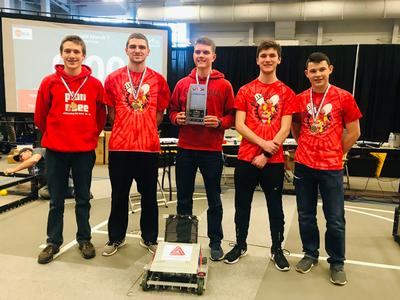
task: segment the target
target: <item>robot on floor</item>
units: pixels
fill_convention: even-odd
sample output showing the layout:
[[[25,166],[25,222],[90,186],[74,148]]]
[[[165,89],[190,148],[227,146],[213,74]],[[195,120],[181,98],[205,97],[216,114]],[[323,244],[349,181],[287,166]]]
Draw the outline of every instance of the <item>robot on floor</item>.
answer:
[[[203,257],[201,246],[198,242],[198,218],[195,216],[169,215],[166,218],[166,226],[164,242],[160,242],[151,262],[145,266],[145,270],[141,284],[143,290],[170,288],[189,291],[202,295],[206,287],[208,270],[207,257]]]

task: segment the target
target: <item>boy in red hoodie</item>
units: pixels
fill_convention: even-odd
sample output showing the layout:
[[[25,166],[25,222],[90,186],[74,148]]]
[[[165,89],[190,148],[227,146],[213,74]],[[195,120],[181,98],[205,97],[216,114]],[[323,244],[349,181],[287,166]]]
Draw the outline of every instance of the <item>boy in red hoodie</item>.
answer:
[[[211,259],[217,261],[223,259],[223,251],[220,244],[223,237],[222,224],[223,209],[220,196],[221,190],[220,186],[223,164],[221,151],[224,135],[224,131],[232,126],[234,121],[234,112],[233,108],[234,96],[231,84],[225,79],[223,74],[216,70],[212,70],[212,63],[216,60],[215,43],[205,36],[196,40],[193,56],[194,62],[196,66],[189,75],[178,82],[172,95],[169,116],[172,124],[180,126],[179,131],[178,153],[176,160],[176,178],[178,203],[177,208],[177,213],[183,215],[192,215],[194,184],[198,167],[203,177],[209,206],[207,214],[209,245],[211,249]],[[186,106],[189,88],[195,84],[205,84],[207,92],[206,97],[206,114],[202,125],[187,124]]]
[[[38,256],[38,263],[45,264],[51,261],[63,242],[63,224],[64,202],[68,187],[68,180],[71,169],[75,188],[75,198],[76,202],[75,211],[78,230],[76,236],[79,248],[84,258],[89,259],[95,257],[95,249],[91,242],[91,228],[89,223],[90,203],[90,188],[95,157],[95,149],[97,145],[99,135],[105,125],[106,115],[105,105],[103,103],[103,88],[101,82],[91,75],[92,71],[88,66],[82,64],[86,54],[86,47],[84,42],[79,36],[71,35],[64,38],[60,45],[60,54],[65,64],[55,66],[56,72],[44,78],[39,88],[36,103],[34,118],[35,123],[43,135],[41,145],[47,149],[46,158],[48,185],[51,197],[47,228],[47,245]]]

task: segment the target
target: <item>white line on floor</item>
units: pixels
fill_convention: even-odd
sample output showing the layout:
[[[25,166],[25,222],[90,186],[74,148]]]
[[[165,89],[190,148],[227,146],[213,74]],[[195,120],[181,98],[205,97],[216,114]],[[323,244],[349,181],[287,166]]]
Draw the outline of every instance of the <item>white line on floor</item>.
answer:
[[[358,210],[347,208],[344,209],[347,211],[348,211],[360,214],[369,216],[380,219],[393,223],[393,220],[388,218],[373,214],[365,212],[360,211]]]

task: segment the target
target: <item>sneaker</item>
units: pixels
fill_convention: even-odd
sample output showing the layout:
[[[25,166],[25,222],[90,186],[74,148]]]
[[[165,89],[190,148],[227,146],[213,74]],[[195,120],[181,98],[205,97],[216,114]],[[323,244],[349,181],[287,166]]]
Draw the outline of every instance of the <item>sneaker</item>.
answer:
[[[82,255],[85,259],[90,259],[94,257],[95,257],[95,249],[93,245],[90,241],[86,241],[79,245],[79,250],[81,251]]]
[[[103,250],[102,255],[105,256],[110,256],[116,253],[120,247],[124,246],[126,243],[125,239],[121,240],[123,241],[118,241],[112,242],[108,241]]]
[[[247,247],[241,247],[237,245],[235,245],[232,250],[227,253],[224,258],[224,263],[231,264],[237,263],[241,257],[244,257],[247,253]]]
[[[216,245],[218,246],[212,246],[211,249],[210,253],[211,253],[210,259],[213,261],[220,261],[224,258],[224,254],[223,250],[220,245]]]
[[[145,241],[142,239],[140,241],[140,246],[144,247],[142,248],[147,248],[150,253],[153,254],[156,252],[158,243],[157,242],[153,242]]]
[[[279,248],[275,250],[271,250],[271,261],[273,261],[276,268],[281,271],[288,271],[290,270],[290,266],[284,254],[290,254],[288,250]]]
[[[345,285],[347,282],[346,273],[345,273],[343,265],[331,265],[330,270],[330,280],[333,284],[338,285]]]
[[[48,244],[40,253],[38,257],[38,263],[41,264],[46,264],[52,261],[55,254],[59,252],[59,247],[58,247],[54,245]]]
[[[308,256],[304,256],[297,264],[295,268],[296,270],[297,271],[304,274],[308,273],[312,268],[314,266],[318,264],[318,260],[310,257]]]

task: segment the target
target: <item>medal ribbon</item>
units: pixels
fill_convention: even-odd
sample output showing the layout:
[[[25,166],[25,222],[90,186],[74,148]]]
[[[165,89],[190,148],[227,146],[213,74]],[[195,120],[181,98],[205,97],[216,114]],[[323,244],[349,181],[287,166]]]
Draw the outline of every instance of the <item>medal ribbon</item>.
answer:
[[[325,91],[323,95],[323,97],[316,113],[314,111],[314,106],[312,93],[312,88],[310,88],[310,96],[311,110],[312,116],[314,123],[313,121],[314,125],[316,123],[316,119],[320,112],[324,102],[326,96],[331,85],[329,83],[328,86]]]
[[[86,82],[88,78],[88,76],[86,76],[84,80],[80,86],[75,93],[71,91],[71,90],[66,82],[62,76],[60,76],[61,79],[64,85],[68,91],[71,97],[71,101],[73,102],[74,101],[76,96],[79,92],[80,90]]]
[[[127,73],[129,80],[132,92],[133,97],[134,95],[134,100],[137,100],[139,93],[140,90],[143,83],[144,78],[146,73],[147,67],[145,67],[144,71],[142,73],[140,81],[137,89],[135,91],[133,84],[130,74],[130,72],[128,66],[127,67]]]
[[[210,79],[211,69],[206,79],[206,84],[205,82],[206,87],[208,87],[209,77]],[[199,84],[199,81],[197,69],[196,71],[196,83]]]

